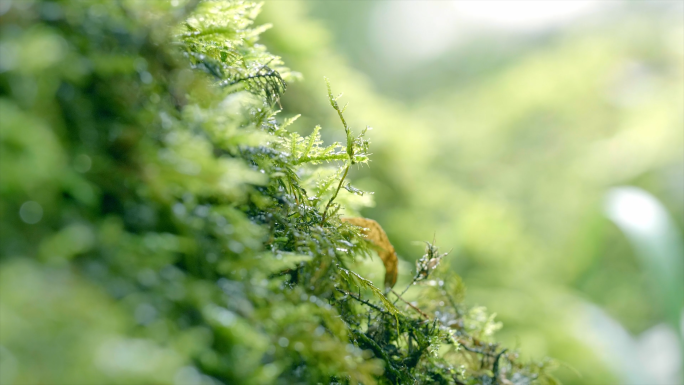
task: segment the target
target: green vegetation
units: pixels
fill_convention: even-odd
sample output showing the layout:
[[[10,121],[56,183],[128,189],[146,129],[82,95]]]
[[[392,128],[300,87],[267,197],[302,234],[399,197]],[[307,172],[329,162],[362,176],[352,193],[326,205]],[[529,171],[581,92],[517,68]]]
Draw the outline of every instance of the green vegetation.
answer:
[[[319,125],[307,137],[287,130],[296,118],[278,120],[276,108],[287,83],[299,77],[256,41],[265,28],[252,26],[260,6],[247,2],[209,1],[202,2],[100,1],[66,3],[21,1],[2,3],[0,74],[1,225],[0,244],[0,381],[4,384],[133,384],[387,383],[502,384],[556,383],[547,373],[551,363],[524,363],[515,352],[498,345],[491,336],[500,326],[483,308],[464,306],[462,280],[441,261],[448,257],[428,242],[406,288],[420,293],[421,300],[407,304],[396,294],[386,293],[354,270],[373,256],[373,247],[361,234],[361,229],[340,220],[340,214],[353,215],[370,202],[368,195],[347,182],[349,171],[370,161],[367,131],[350,128],[329,86],[327,99],[340,121],[325,130],[344,132],[344,142],[323,146]]]
[[[643,357],[676,357],[676,353],[650,340],[674,314],[682,314],[681,286],[666,298],[659,289],[673,281],[669,275],[651,275],[645,261],[658,265],[667,243],[656,241],[657,249],[632,248],[627,237],[604,215],[606,194],[617,186],[637,186],[659,200],[675,221],[667,231],[684,239],[684,174],[682,128],[684,124],[684,30],[681,3],[624,2],[589,13],[568,24],[541,33],[457,30],[458,45],[434,59],[407,66],[412,57],[389,56],[381,43],[415,44],[416,39],[404,42],[398,28],[386,28],[386,24],[402,14],[405,22],[389,26],[411,28],[417,15],[397,12],[409,8],[420,11],[419,2],[268,1],[258,20],[275,26],[261,36],[270,49],[307,76],[290,86],[282,101],[284,115],[302,113],[298,127],[336,124],[337,117],[320,95],[323,75],[342,85],[349,100],[348,121],[354,128],[370,122],[374,126],[371,167],[351,170],[355,186],[374,192],[375,206],[362,209],[361,214],[382,223],[400,258],[399,289],[410,280],[413,262],[421,255],[415,241],[436,239],[443,250],[454,249],[447,261],[468,287],[466,304],[486,306],[506,326],[495,335],[504,345],[518,347],[524,358],[552,357],[562,364],[554,373],[564,384],[677,383],[682,379],[655,379],[662,366],[649,368]],[[467,2],[440,1],[423,5],[433,10]],[[670,250],[670,259],[684,264],[684,253]],[[419,290],[408,291],[405,298],[411,301],[422,298]],[[401,36],[376,40],[378,31]],[[678,326],[661,339],[675,341]],[[339,131],[323,130],[332,140]],[[629,337],[630,349],[617,336]],[[683,271],[673,261],[671,271]],[[363,271],[371,279],[373,270]]]

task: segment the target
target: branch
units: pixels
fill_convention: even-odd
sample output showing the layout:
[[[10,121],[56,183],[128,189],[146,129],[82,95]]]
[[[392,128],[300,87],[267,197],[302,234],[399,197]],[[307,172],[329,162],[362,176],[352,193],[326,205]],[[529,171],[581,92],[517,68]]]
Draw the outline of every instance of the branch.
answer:
[[[398,299],[399,299],[415,310],[428,320],[429,318],[430,317],[421,310],[420,309],[409,302],[405,300],[397,293],[392,289],[391,288],[391,292],[396,295]]]
[[[402,297],[400,296],[404,294],[405,294],[412,285],[414,285],[417,280],[418,275],[415,275],[413,279],[406,287],[402,292],[401,295],[398,295],[392,290],[397,297],[393,303],[394,304],[396,304],[397,300]]]
[[[385,361],[386,365],[386,368],[391,376],[391,379],[397,379],[401,377],[401,373],[394,367],[390,358],[384,350],[378,344],[378,343],[364,333],[350,328],[351,331],[366,345],[372,350],[377,357]]]
[[[484,351],[474,348],[468,346],[461,340],[457,340],[457,341],[461,347],[465,350],[469,352],[483,355],[489,357],[497,357],[497,355]]]
[[[336,287],[334,288],[339,292],[349,296],[354,299],[364,304],[385,315],[392,316],[392,314],[373,304],[351,293],[350,293]]]

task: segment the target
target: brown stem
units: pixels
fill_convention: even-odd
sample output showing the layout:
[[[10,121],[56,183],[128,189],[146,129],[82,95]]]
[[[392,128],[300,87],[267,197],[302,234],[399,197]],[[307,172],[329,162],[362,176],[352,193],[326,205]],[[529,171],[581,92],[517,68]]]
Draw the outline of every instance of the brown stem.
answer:
[[[397,295],[397,299],[392,303],[395,304],[396,304],[397,300],[404,294],[405,294],[412,285],[415,284],[416,281],[418,277],[418,275],[416,275],[413,279],[406,287],[402,292],[400,295]],[[392,291],[394,292],[393,289]]]
[[[405,303],[410,307],[415,310],[423,316],[424,318],[429,319],[429,318],[430,317],[417,307],[409,302],[405,300],[397,293],[392,289],[391,288],[391,292],[396,295],[398,299],[399,299]]]

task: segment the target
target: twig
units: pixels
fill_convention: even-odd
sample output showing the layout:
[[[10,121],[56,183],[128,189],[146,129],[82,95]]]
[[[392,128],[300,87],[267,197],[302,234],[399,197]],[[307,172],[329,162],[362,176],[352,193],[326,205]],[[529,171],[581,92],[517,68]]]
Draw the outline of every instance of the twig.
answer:
[[[496,357],[496,355],[491,353],[467,346],[463,341],[459,340],[457,340],[460,346],[465,350],[469,352],[483,355],[489,357]]]
[[[354,299],[364,304],[385,315],[391,316],[392,314],[373,304],[353,294],[354,293],[347,292],[341,289],[336,287],[335,289],[339,292],[349,296]]]
[[[428,320],[429,318],[430,317],[417,307],[409,302],[405,300],[397,293],[392,289],[391,288],[391,292],[396,295],[398,299],[399,299],[415,310]]]
[[[414,285],[418,277],[418,275],[415,275],[413,279],[406,287],[402,292],[401,295],[397,295],[397,299],[392,303],[395,304],[401,296],[405,294],[412,285]],[[392,291],[394,292],[393,289]],[[396,293],[395,294],[396,296]]]

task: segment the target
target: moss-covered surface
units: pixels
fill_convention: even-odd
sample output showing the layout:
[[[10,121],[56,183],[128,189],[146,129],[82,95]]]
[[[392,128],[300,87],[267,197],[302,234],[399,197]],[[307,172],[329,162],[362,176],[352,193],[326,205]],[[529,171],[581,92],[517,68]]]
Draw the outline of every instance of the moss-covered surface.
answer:
[[[337,98],[329,91],[329,102],[339,115],[345,143],[322,144],[319,126],[307,138],[288,131],[289,121],[276,118],[279,97],[298,76],[256,41],[264,28],[252,26],[260,6],[249,2],[103,1],[51,2],[16,1],[2,4],[0,74],[1,227],[0,240],[0,383],[101,384],[110,383],[175,384],[345,383],[544,384],[556,382],[547,374],[549,363],[523,363],[491,338],[499,324],[481,308],[467,308],[462,304],[463,288],[457,274],[438,266],[444,255],[429,242],[407,290],[421,290],[421,302],[405,304],[398,291],[386,291],[354,272],[357,259],[373,257],[373,245],[362,236],[361,229],[339,219],[341,208],[352,214],[366,196],[347,181],[348,170],[370,161],[367,131],[348,127]]]

